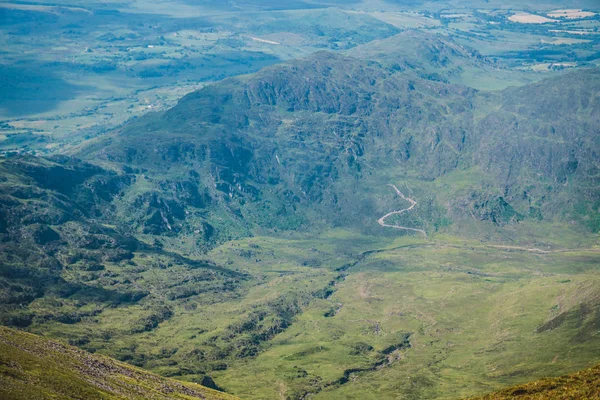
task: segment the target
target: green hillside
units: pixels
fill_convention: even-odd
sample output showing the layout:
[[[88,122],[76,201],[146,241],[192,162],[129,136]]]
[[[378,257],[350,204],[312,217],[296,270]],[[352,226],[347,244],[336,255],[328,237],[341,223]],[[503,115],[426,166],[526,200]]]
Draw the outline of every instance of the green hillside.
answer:
[[[5,400],[54,398],[61,399],[78,398],[95,399],[235,399],[235,397],[192,383],[181,382],[161,377],[116,361],[109,358],[90,354],[72,347],[63,345],[38,336],[0,326],[0,396]]]
[[[481,397],[480,400],[493,400],[516,399],[530,400],[541,399],[596,399],[600,398],[600,366],[592,368],[566,376],[555,378],[542,380],[506,389],[496,393]]]

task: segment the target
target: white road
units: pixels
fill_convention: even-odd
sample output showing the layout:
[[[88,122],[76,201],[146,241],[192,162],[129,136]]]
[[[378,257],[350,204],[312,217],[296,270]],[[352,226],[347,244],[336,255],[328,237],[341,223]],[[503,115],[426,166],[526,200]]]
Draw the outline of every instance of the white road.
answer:
[[[423,234],[426,238],[427,236],[425,231],[421,229],[406,227],[398,225],[392,225],[385,222],[386,219],[393,215],[400,215],[407,212],[411,211],[418,203],[414,200],[405,196],[395,185],[389,184],[388,186],[392,187],[401,198],[406,201],[410,203],[409,207],[405,209],[390,212],[379,219],[378,222],[382,227],[385,227],[397,229],[417,232]]]

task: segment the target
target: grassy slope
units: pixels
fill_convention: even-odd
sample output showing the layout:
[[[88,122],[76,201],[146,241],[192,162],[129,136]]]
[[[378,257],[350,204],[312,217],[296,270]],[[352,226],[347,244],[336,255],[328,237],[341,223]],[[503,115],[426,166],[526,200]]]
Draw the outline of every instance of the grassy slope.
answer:
[[[234,399],[234,397],[196,384],[179,382],[158,376],[105,357],[92,354],[48,340],[38,336],[0,326],[0,396],[4,399],[31,399],[54,398],[61,399],[74,398],[99,399]]]
[[[523,400],[554,399],[600,399],[600,365],[595,367],[569,375],[556,378],[549,378],[519,386],[508,388],[498,392],[479,398],[479,400],[494,400],[517,399]]]

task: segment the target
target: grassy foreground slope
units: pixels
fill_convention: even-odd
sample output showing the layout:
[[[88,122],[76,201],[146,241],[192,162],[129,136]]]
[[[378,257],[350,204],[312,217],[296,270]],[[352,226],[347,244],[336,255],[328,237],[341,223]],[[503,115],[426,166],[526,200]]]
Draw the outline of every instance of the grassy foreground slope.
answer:
[[[528,400],[543,399],[600,399],[600,365],[595,367],[566,376],[555,378],[549,378],[519,386],[513,387],[480,398],[477,400],[493,400],[516,399]]]
[[[103,356],[95,355],[30,334],[0,326],[0,397],[4,399],[81,398],[92,399],[235,399],[234,397],[196,384],[179,382],[149,373]]]

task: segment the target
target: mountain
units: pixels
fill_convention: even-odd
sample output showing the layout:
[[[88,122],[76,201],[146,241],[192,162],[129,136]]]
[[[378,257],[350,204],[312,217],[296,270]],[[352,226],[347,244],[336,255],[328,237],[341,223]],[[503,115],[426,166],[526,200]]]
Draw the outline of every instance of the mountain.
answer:
[[[434,34],[415,29],[409,29],[384,39],[375,40],[367,44],[350,49],[345,53],[349,56],[378,62],[387,69],[412,73],[425,79],[469,86],[481,90],[497,90],[512,86],[520,86],[540,80],[540,76],[533,73],[508,67],[503,63],[483,55],[473,48],[456,42],[450,35]]]
[[[390,206],[377,202],[389,182],[406,181],[422,201],[416,222],[431,232],[445,224],[461,232],[459,220],[470,217],[500,225],[521,220],[576,220],[597,232],[597,188],[598,114],[598,69],[586,70],[515,89],[510,88],[500,92],[480,92],[463,86],[427,80],[408,72],[390,70],[375,62],[322,52],[306,59],[266,69],[253,76],[229,79],[184,97],[173,109],[144,118],[81,149],[76,156],[87,160],[144,171],[144,184],[167,202],[176,202],[180,208],[205,209],[219,218],[207,219],[192,211],[189,216],[163,207],[164,223],[160,230],[167,235],[178,228],[187,232],[210,225],[214,230],[214,240],[223,240],[223,227],[233,236],[248,235],[253,226],[285,230],[319,226],[348,225],[372,231],[378,228],[374,217]],[[149,208],[135,206],[144,202],[138,194],[123,203],[127,215],[137,216],[131,225],[140,227],[153,214]],[[453,179],[468,172],[471,187],[434,193],[436,181]],[[196,185],[206,200],[198,206],[186,200],[175,182]]]
[[[172,109],[143,116],[110,133],[81,144],[67,155],[40,157],[15,153],[0,160],[0,315],[2,324],[38,332],[161,374],[201,382],[215,381],[230,392],[257,399],[282,394],[290,398],[346,398],[349,393],[377,396],[366,383],[377,380],[385,392],[427,397],[480,393],[588,364],[597,345],[597,319],[600,302],[597,281],[599,216],[600,69],[579,70],[539,82],[497,91],[483,91],[457,83],[464,70],[493,71],[497,66],[442,37],[407,34],[415,46],[398,56],[382,57],[380,52],[359,57],[327,52],[264,69],[256,74],[226,79],[185,96]],[[477,357],[472,361],[473,343],[477,342]],[[520,356],[527,349],[535,349],[534,355]]]
[[[375,40],[365,45],[362,45],[348,51],[347,55],[355,58],[377,61],[388,68],[412,72],[432,80],[455,80],[467,70],[492,70],[495,66],[497,71],[501,67],[475,50],[459,44],[448,36],[427,33],[420,30],[406,30],[398,34],[385,39]]]
[[[448,232],[462,236],[503,235],[502,227],[528,223],[571,223],[590,233],[600,231],[599,163],[600,139],[595,133],[600,129],[600,69],[582,70],[534,84],[490,93],[421,78],[411,72],[389,70],[377,62],[322,52],[308,58],[265,69],[256,75],[228,79],[186,96],[174,108],[139,119],[76,150],[76,158],[16,156],[2,160],[0,227],[4,277],[10,277],[5,286],[6,304],[16,304],[42,296],[48,285],[69,286],[68,292],[80,290],[58,278],[64,266],[77,271],[102,271],[102,263],[128,264],[136,251],[155,254],[183,265],[195,265],[171,254],[178,250],[197,257],[224,241],[253,235],[258,228],[267,231],[317,231],[339,226],[377,234],[387,233],[376,221],[396,204],[387,184],[402,182],[419,202],[417,212],[395,217],[400,225],[424,228],[425,233]],[[122,296],[136,298],[144,294],[128,283]],[[216,279],[229,279],[227,269],[220,269]]]
[[[230,225],[229,231],[243,235],[248,223],[270,229],[296,229],[303,225],[319,223],[320,217],[309,215],[316,205],[333,210],[337,223],[348,219],[343,202],[361,200],[355,207],[367,208],[361,217],[363,225],[373,214],[371,199],[347,198],[348,189],[372,174],[367,168],[375,168],[389,154],[388,145],[403,146],[413,134],[428,124],[428,120],[446,114],[449,106],[457,111],[456,124],[463,123],[463,111],[469,108],[473,92],[468,89],[424,80],[412,80],[401,74],[392,74],[373,63],[322,52],[309,59],[269,69],[251,77],[229,80],[184,97],[172,110],[135,122],[115,134],[102,138],[79,152],[77,157],[143,169],[150,178],[157,171],[162,176],[191,180],[207,190],[214,201],[209,207]],[[410,162],[440,170],[448,168],[445,160],[430,165],[431,154],[416,152],[419,156]],[[411,146],[423,146],[431,138],[419,136]],[[389,140],[401,126],[404,135],[392,144]],[[422,175],[434,176],[438,171],[427,170]],[[207,221],[220,233],[223,229],[211,221]],[[274,219],[272,215],[286,216]]]
[[[38,336],[0,326],[0,396],[5,400],[56,398],[117,399],[235,399],[235,397],[193,383],[176,381],[158,376],[106,357],[91,354]]]

